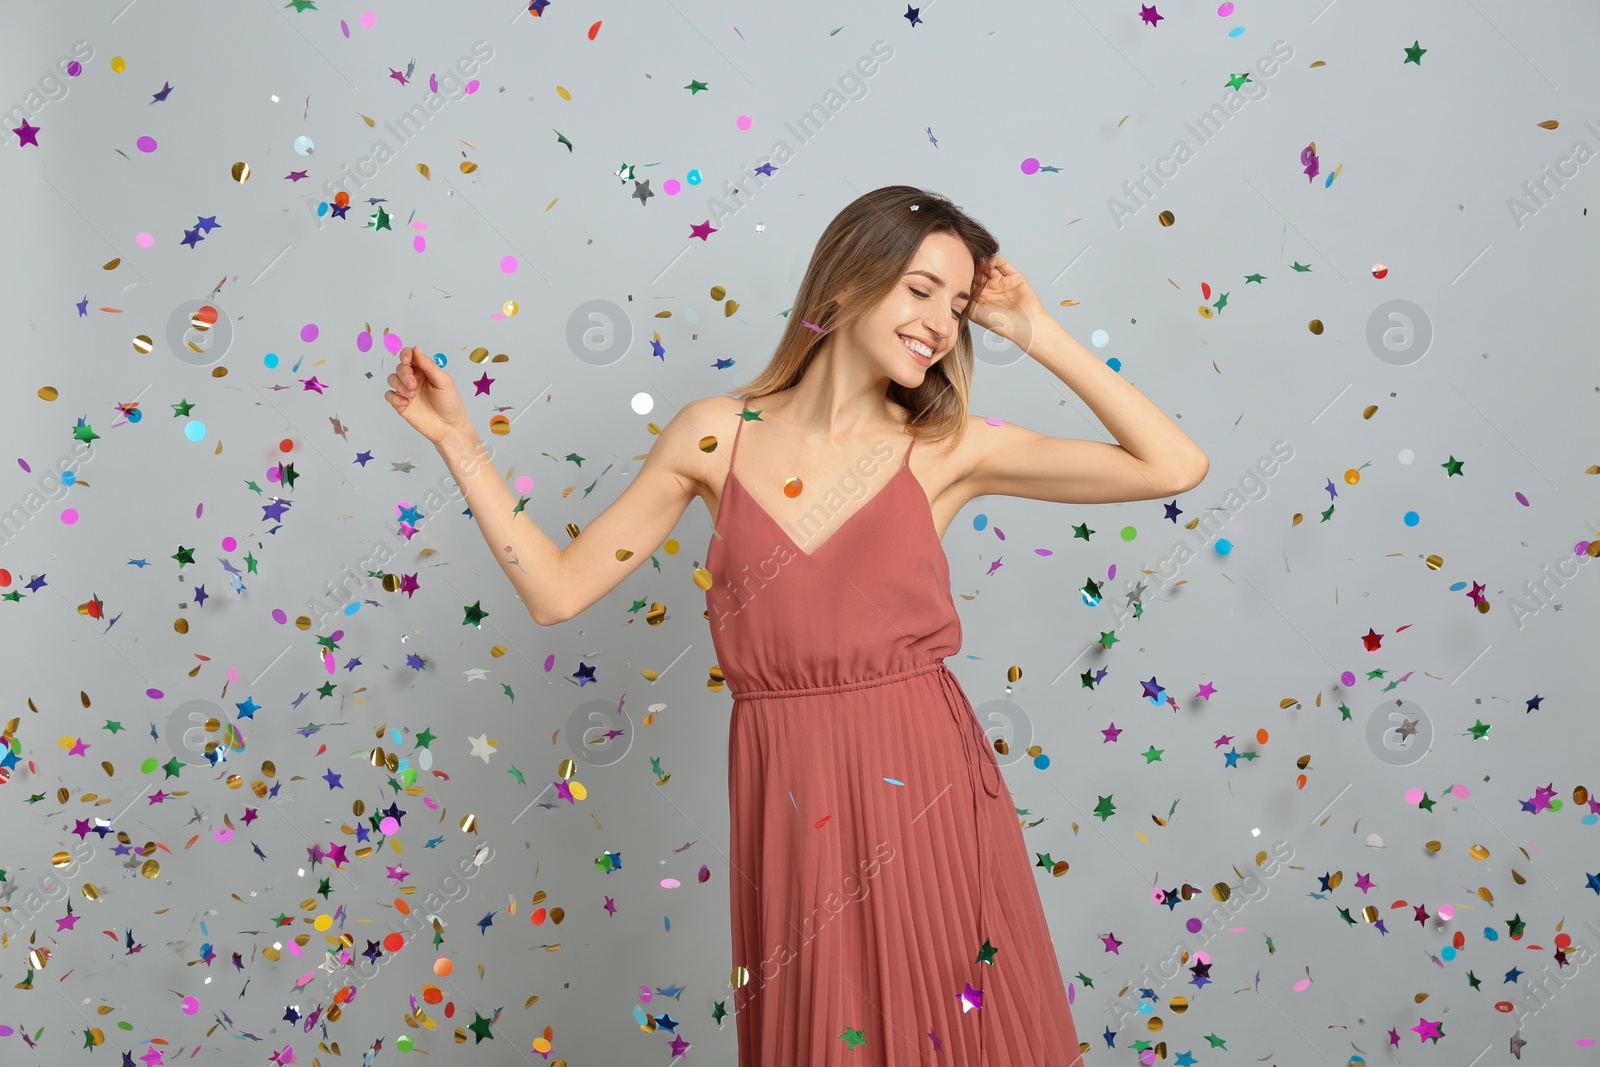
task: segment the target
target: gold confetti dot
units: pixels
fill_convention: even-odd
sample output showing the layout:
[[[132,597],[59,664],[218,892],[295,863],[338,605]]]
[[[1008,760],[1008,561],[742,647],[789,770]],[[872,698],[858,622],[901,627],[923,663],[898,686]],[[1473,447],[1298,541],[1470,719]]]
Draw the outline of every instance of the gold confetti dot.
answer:
[[[231,176],[237,183],[242,184],[248,181],[251,171],[248,163],[241,161],[233,164],[231,171]]]

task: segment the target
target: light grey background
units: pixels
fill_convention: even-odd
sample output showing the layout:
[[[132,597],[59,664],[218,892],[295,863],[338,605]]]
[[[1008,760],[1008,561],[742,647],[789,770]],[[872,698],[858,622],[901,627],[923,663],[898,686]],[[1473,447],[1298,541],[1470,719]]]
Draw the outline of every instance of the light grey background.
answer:
[[[1091,507],[985,497],[958,515],[945,541],[967,642],[954,667],[1004,759],[1030,850],[1071,864],[1061,877],[1033,868],[1091,1062],[1128,1062],[1137,1042],[1164,1042],[1168,1062],[1506,1062],[1517,1039],[1535,1063],[1575,1062],[1592,1029],[1595,819],[1573,790],[1590,786],[1595,727],[1580,683],[1596,624],[1595,569],[1573,547],[1595,535],[1593,155],[1600,140],[1593,5],[1319,4],[1158,6],[1153,28],[1125,4],[927,4],[914,27],[893,4],[552,4],[540,19],[513,5],[385,3],[365,29],[358,6],[96,2],[6,6],[0,44],[5,353],[0,719],[20,721],[4,802],[0,1063],[57,1065],[86,1054],[117,1059],[260,1063],[291,1045],[297,1062],[353,1062],[407,1033],[432,1054],[520,1064],[549,1025],[556,1056],[575,1064],[671,1062],[671,1033],[640,1031],[643,1013],[670,1011],[695,1063],[735,1062],[727,920],[726,693],[707,692],[714,654],[692,570],[704,557],[709,517],[693,504],[666,547],[584,617],[539,629],[518,605],[436,455],[385,403],[383,331],[447,356],[502,474],[533,479],[527,513],[560,544],[616,498],[673,412],[753,378],[771,352],[814,242],[834,213],[871,188],[907,182],[948,195],[991,228],[1062,324],[1174,417],[1211,457],[1208,480],[1178,500]],[[1054,435],[1110,439],[1082,402],[1040,366],[980,331],[974,410]],[[408,944],[379,963],[318,969],[340,930],[365,944],[401,930]],[[245,748],[205,759],[205,713],[243,729]],[[427,86],[479,47],[477,92]],[[396,792],[375,745],[420,771],[421,796]],[[455,1054],[453,1032],[499,1011],[492,1042]],[[405,1016],[430,980],[456,1009],[422,1004],[438,1029],[408,1027]],[[589,797],[569,806],[552,785],[569,757]],[[338,1021],[305,1025],[345,985],[358,990]],[[781,139],[792,154],[764,184],[747,180]],[[418,575],[416,595],[388,592],[368,572]],[[226,319],[204,336],[183,327],[205,302]],[[319,217],[317,205],[348,184],[348,219]],[[407,813],[392,838],[366,823],[394,803]],[[828,118],[802,140],[786,127],[817,105]],[[1188,884],[1201,896],[1168,909],[1150,894]],[[669,198],[663,186],[698,167],[705,184]],[[1442,1020],[1444,1039],[1420,1050],[1419,1019]],[[529,922],[536,890],[565,921]],[[425,117],[402,139],[388,127],[419,104]],[[1308,182],[1299,155],[1314,141],[1322,173]],[[37,146],[18,147],[19,116],[39,129]],[[263,953],[307,933],[300,956]],[[641,206],[622,166],[657,194]],[[1141,696],[1153,677],[1176,706]],[[292,490],[267,478],[292,460]]]

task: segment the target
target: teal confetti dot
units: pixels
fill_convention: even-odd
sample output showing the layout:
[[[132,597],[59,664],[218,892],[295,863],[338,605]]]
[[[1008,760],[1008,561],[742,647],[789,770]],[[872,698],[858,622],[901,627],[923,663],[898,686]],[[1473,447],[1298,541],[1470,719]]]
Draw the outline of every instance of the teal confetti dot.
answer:
[[[1230,540],[1224,538],[1217,541],[1215,548],[1218,555],[1227,555],[1231,553],[1232,545]]]
[[[980,532],[987,528],[988,518],[986,514],[980,513],[973,518],[973,529]]]
[[[1420,521],[1420,517],[1416,511],[1409,511],[1404,514],[1403,519],[1404,523],[1409,527],[1416,527]]]
[[[1041,754],[1033,760],[1036,768],[1042,770],[1047,769],[1050,763],[1050,757],[1046,754]]]
[[[1119,373],[1122,367],[1121,361],[1114,357],[1107,360],[1106,365],[1111,369]]]
[[[362,603],[359,599],[349,604],[343,609],[343,613],[347,616],[352,616],[361,610]]]
[[[442,353],[435,353],[432,358],[436,365],[444,369],[448,363],[448,358]]]
[[[198,442],[204,439],[206,435],[206,427],[204,423],[198,420],[192,420],[185,425],[184,430],[185,435],[190,441]]]
[[[264,366],[270,369],[276,369],[280,364],[280,357],[275,353],[268,352],[263,359]]]
[[[139,409],[134,409],[127,415],[129,422],[133,423],[137,423],[141,421],[143,417],[143,412]]]

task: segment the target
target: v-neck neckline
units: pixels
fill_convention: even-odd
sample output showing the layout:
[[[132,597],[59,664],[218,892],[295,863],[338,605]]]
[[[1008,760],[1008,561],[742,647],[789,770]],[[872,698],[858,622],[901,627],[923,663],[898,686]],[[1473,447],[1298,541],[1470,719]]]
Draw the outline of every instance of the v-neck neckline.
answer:
[[[780,532],[797,553],[807,559],[813,559],[845,533],[850,524],[859,516],[868,510],[882,497],[888,494],[902,473],[909,473],[921,496],[931,523],[931,507],[926,500],[926,493],[911,468],[908,454],[902,461],[901,467],[874,497],[855,511],[813,552],[806,552],[795,542],[785,526],[772,516],[749,491],[735,469],[730,465],[730,482],[736,481],[744,495],[761,515]],[[718,522],[720,523],[728,497],[725,489],[719,504]]]

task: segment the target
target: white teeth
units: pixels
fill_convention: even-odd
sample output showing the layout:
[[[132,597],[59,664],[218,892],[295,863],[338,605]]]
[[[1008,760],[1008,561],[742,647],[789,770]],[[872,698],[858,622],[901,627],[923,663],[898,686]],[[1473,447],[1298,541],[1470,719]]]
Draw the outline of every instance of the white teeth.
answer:
[[[902,342],[908,349],[925,358],[931,358],[932,354],[932,350],[919,342],[910,340],[902,336],[901,338]]]

